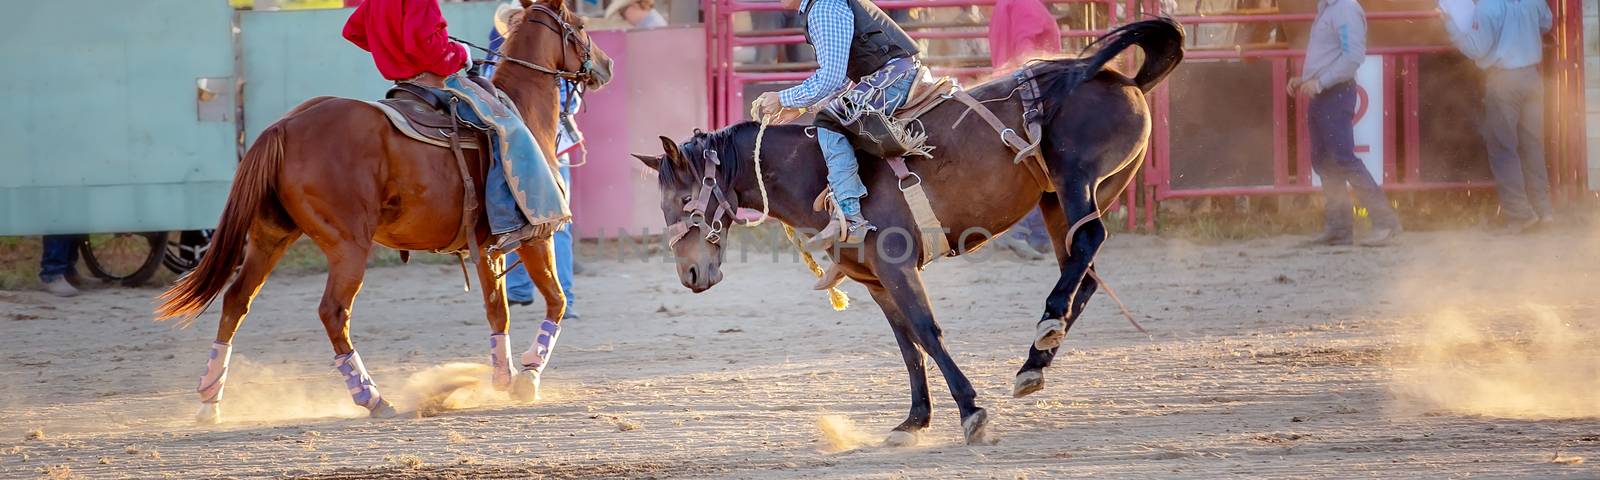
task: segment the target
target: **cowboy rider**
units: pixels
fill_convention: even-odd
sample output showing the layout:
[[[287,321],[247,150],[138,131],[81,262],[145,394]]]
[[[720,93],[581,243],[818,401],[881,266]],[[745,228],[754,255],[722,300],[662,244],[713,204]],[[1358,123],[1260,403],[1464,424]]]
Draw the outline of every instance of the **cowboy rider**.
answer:
[[[564,195],[565,187],[544,162],[533,137],[514,109],[501,102],[494,93],[466,78],[465,71],[472,66],[472,58],[466,46],[452,41],[437,0],[364,0],[352,14],[343,29],[345,39],[371,53],[379,71],[385,78],[400,83],[409,83],[445,93],[463,101],[457,111],[464,119],[488,127],[494,139],[496,161],[492,161],[485,190],[485,208],[490,224],[490,254],[510,251],[526,239],[548,234],[570,219],[570,212]]]
[[[801,84],[779,92],[767,92],[758,97],[752,107],[752,112],[759,120],[775,116],[777,123],[785,123],[814,110],[815,106],[845,90],[848,79],[853,90],[863,90],[873,83],[883,88],[877,92],[885,96],[884,112],[891,112],[904,102],[920,68],[916,56],[919,52],[917,45],[890,17],[868,0],[781,0],[785,8],[798,9],[807,21],[806,38],[816,51],[819,69]],[[842,240],[848,244],[860,243],[874,226],[862,216],[860,199],[868,193],[858,173],[858,163],[853,146],[836,124],[818,118],[817,138],[826,161],[833,198],[846,221]]]

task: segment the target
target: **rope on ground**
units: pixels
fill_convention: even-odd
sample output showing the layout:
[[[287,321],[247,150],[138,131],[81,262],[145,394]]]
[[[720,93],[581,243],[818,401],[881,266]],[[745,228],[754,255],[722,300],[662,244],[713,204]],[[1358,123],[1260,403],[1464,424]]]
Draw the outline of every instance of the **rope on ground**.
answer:
[[[1123,315],[1139,332],[1145,334],[1148,338],[1150,335],[1135,319],[1133,314],[1125,305],[1111,287],[1098,274],[1092,267],[1088,272],[1095,280],[1098,284],[1117,305]]]

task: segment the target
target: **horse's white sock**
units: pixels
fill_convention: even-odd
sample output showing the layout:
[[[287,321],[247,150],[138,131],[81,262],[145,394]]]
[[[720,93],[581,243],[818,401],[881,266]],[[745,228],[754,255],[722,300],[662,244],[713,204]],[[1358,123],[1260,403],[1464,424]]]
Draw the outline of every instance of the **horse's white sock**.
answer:
[[[510,362],[510,344],[509,335],[503,333],[490,335],[491,364],[493,375],[493,385],[500,388],[508,387],[514,374],[513,368]]]
[[[209,357],[206,364],[206,371],[199,379],[199,385],[197,391],[203,403],[213,403],[220,402],[223,396],[224,384],[231,355],[232,345],[227,343],[214,342],[210,350]]]
[[[335,356],[334,365],[344,378],[348,389],[355,403],[372,410],[381,404],[381,396],[357,352],[353,351],[348,354]]]
[[[531,370],[537,374],[541,373],[544,368],[548,363],[555,344],[560,332],[560,325],[546,318],[541,324],[536,337],[528,350],[521,355],[521,361],[524,369]]]

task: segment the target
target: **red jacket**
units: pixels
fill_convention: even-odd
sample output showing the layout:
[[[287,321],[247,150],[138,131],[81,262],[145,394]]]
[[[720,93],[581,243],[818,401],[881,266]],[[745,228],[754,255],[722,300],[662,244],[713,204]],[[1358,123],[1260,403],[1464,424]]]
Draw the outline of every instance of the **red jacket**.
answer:
[[[992,65],[997,68],[1034,55],[1059,53],[1061,49],[1060,31],[1055,19],[1048,8],[1040,0],[998,0],[993,9],[988,35]]]
[[[449,40],[445,21],[436,0],[366,0],[359,5],[344,26],[343,37],[371,53],[381,74],[389,80],[410,79],[424,72],[447,76],[461,70],[471,58],[465,47]]]

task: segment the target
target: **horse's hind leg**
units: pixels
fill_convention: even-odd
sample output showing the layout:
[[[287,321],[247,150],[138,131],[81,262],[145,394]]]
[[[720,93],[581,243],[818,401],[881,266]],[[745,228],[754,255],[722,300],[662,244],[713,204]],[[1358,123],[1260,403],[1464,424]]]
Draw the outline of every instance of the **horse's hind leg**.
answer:
[[[523,371],[518,377],[517,384],[524,385],[531,380],[536,399],[539,380],[543,370],[549,365],[555,345],[560,333],[560,323],[566,312],[566,297],[557,276],[553,237],[545,237],[526,241],[517,251],[523,261],[532,281],[546,303],[546,314],[536,330],[529,348],[520,357]]]
[[[1097,217],[1098,211],[1093,190],[1096,174],[1077,163],[1056,162],[1055,181],[1063,219],[1060,223],[1070,222],[1065,233],[1058,242],[1058,260],[1064,254],[1060,277],[1047,298],[1044,314],[1039,322],[1033,348],[1043,351],[1056,349],[1065,337],[1069,308],[1077,305],[1074,301],[1094,257],[1107,235],[1103,221]],[[1057,237],[1054,231],[1056,227],[1052,226],[1052,236]]]
[[[220,401],[222,400],[227,371],[232,349],[232,341],[240,325],[244,321],[253,300],[276,264],[293,240],[301,236],[298,230],[285,230],[277,226],[264,223],[256,223],[250,232],[245,259],[237,277],[224,294],[222,315],[206,366],[206,370],[200,379],[198,390],[202,405],[196,421],[203,424],[221,423]]]
[[[887,318],[893,330],[908,371],[911,390],[911,406],[907,417],[900,425],[896,426],[885,442],[888,446],[903,447],[913,446],[918,442],[920,432],[929,426],[931,419],[931,403],[923,352],[916,344],[914,339],[915,335],[906,319],[894,302],[888,291],[879,284],[866,283],[868,290]]]
[[[1050,365],[1060,347],[1042,350],[1030,344],[1028,357],[1016,375],[1013,392],[1014,397],[1022,397],[1042,389],[1043,385],[1043,369]],[[1065,247],[1065,240],[1070,224],[1063,213],[1058,197],[1051,195],[1042,200],[1040,205],[1051,238],[1054,245],[1059,267],[1065,268],[1069,257]],[[1088,275],[1083,278],[1073,298],[1063,329],[1063,333],[1069,330],[1080,316],[1087,303],[1097,289],[1097,283],[1092,275]]]
[[[372,417],[385,418],[394,416],[396,412],[393,406],[382,397],[349,338],[349,325],[353,302],[362,285],[367,261],[372,245],[369,241],[342,241],[342,236],[330,241],[315,237],[328,259],[329,268],[326,288],[318,312],[335,353],[334,366],[341,373],[354,402],[368,409]]]

